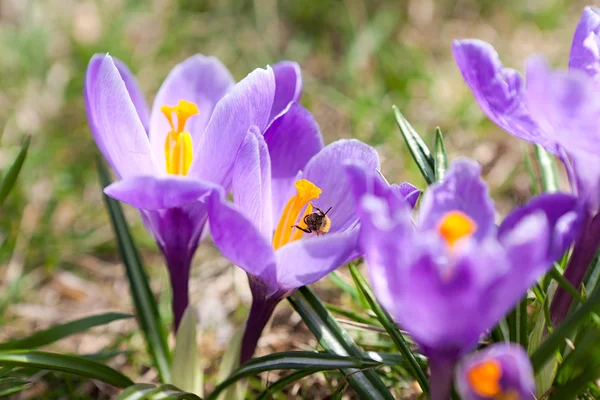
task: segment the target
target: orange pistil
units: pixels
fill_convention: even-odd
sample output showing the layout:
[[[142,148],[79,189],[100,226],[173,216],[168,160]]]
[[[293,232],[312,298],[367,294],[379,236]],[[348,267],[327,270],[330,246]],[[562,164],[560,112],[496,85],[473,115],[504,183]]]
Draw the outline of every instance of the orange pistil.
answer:
[[[477,228],[477,224],[472,219],[462,212],[457,210],[454,210],[446,213],[441,219],[437,226],[437,230],[440,235],[451,247],[462,238],[468,237],[474,234]]]
[[[288,243],[300,239],[304,233],[302,230],[291,227],[299,221],[299,226],[306,227],[303,220],[306,215],[312,214],[313,207],[309,202],[316,199],[321,195],[321,189],[307,179],[303,179],[295,182],[297,194],[288,200],[278,224],[273,239],[273,245],[276,250]],[[303,207],[305,211],[301,214]]]

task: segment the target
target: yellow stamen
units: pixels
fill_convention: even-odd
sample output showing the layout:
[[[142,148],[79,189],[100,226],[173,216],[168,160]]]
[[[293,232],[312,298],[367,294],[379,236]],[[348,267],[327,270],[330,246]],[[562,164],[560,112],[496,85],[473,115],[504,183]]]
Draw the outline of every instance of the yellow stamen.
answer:
[[[298,226],[305,227],[303,220],[305,216],[312,213],[312,206],[309,202],[319,197],[322,191],[313,183],[305,179],[295,182],[297,194],[288,200],[278,224],[273,239],[273,245],[276,250],[285,244],[300,239],[304,233],[302,230],[294,228],[291,227],[296,224],[299,218]],[[304,213],[300,214],[303,208],[305,208]],[[291,233],[295,229],[296,232]]]
[[[451,246],[452,246],[459,240],[463,238],[468,237],[474,234],[477,228],[477,224],[468,216],[460,211],[455,210],[446,213],[441,219],[437,227],[437,230],[441,237]]]
[[[471,368],[467,375],[468,382],[472,390],[478,395],[484,397],[495,398],[503,393],[499,382],[502,375],[502,368],[499,362],[495,360],[487,360]]]
[[[177,106],[162,106],[161,109],[168,121],[171,129],[167,136],[165,143],[165,149],[166,169],[168,174],[186,175],[193,159],[193,145],[190,133],[184,130],[187,120],[191,117],[199,113],[197,105],[184,100],[180,100]],[[173,112],[177,119],[177,130],[175,126],[173,119]]]

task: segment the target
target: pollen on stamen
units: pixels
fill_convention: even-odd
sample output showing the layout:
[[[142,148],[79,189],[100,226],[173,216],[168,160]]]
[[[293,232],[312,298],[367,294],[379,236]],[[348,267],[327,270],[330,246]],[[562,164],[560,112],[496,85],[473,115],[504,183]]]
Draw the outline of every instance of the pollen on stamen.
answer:
[[[499,362],[495,360],[487,360],[471,368],[467,375],[468,382],[474,392],[478,395],[484,397],[493,397],[502,393],[502,389],[500,385],[500,379],[502,375],[502,368]]]
[[[437,227],[437,230],[441,237],[451,246],[461,239],[473,235],[477,228],[477,224],[468,216],[462,212],[457,210],[454,210],[446,213],[441,219]]]

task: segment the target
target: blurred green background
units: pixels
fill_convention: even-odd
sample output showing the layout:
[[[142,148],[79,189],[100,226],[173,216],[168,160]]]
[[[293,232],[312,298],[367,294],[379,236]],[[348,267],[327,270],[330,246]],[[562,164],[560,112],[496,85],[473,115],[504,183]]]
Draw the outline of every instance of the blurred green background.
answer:
[[[108,52],[129,64],[150,102],[170,68],[196,52],[219,57],[238,80],[255,68],[284,59],[298,61],[303,69],[304,89],[302,103],[314,113],[327,142],[352,136],[368,142],[380,151],[384,172],[390,181],[409,180],[421,188],[425,185],[404,146],[390,108],[395,103],[429,143],[438,124],[446,135],[446,147],[452,157],[465,155],[480,161],[502,212],[529,197],[529,179],[522,166],[522,145],[489,122],[479,110],[453,62],[450,49],[452,39],[474,37],[489,41],[499,50],[505,65],[520,69],[530,53],[544,53],[553,64],[566,67],[572,33],[585,2],[564,0],[337,0],[205,0],[0,0],[0,170],[12,161],[25,134],[32,134],[32,146],[17,188],[0,214],[0,340],[85,314],[112,309],[131,310],[128,292],[96,177],[94,160],[96,149],[87,126],[82,97],[83,78],[87,63],[93,54]],[[210,363],[221,352],[232,330],[243,320],[249,296],[244,275],[219,257],[209,242],[204,242],[194,264],[191,298],[199,309],[209,374],[215,369]],[[143,344],[132,322],[122,322],[61,342],[57,350],[91,354],[107,347],[132,349],[135,354],[116,357],[112,364],[143,381],[152,381],[154,374],[144,368]],[[315,345],[311,336],[296,327],[299,323],[284,304],[269,335],[260,342],[264,352]],[[126,208],[166,314],[168,309],[166,276],[159,253],[134,210]],[[53,384],[48,381],[26,396],[51,396]],[[79,392],[106,394],[102,389],[86,389]]]

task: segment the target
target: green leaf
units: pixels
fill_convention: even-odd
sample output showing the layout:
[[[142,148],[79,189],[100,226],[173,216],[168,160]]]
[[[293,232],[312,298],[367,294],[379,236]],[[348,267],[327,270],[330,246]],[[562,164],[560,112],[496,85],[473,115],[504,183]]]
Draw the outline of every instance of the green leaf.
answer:
[[[160,318],[156,301],[149,285],[149,280],[142,263],[141,258],[130,233],[124,214],[118,201],[104,195],[104,199],[109,213],[118,244],[120,255],[124,263],[139,323],[144,335],[148,350],[152,357],[162,383],[171,383],[170,366],[170,354],[166,338],[166,330]],[[111,182],[109,174],[99,157],[97,163],[99,178],[102,187],[108,186]]]
[[[536,195],[540,193],[540,190],[536,174],[533,167],[533,163],[532,158],[527,148],[523,146],[522,150],[525,166],[525,168],[530,178],[531,188],[532,195]]]
[[[429,150],[421,138],[410,124],[404,117],[400,111],[396,106],[393,106],[394,115],[399,128],[404,139],[415,162],[419,168],[428,185],[435,182],[434,161]]]
[[[555,398],[560,399],[568,399],[575,398],[577,394],[582,392],[600,376],[600,348],[597,343],[600,343],[600,329],[594,327],[579,334],[574,344],[574,348],[564,360],[560,367],[556,377],[556,383],[558,387],[555,388],[556,393]]]
[[[323,348],[330,353],[342,356],[364,357],[364,353],[354,342],[350,336],[327,310],[323,304],[308,287],[302,287],[287,298],[307,326],[313,333]],[[356,368],[340,368],[341,373],[346,376],[349,383],[360,397],[365,400],[378,399],[393,399],[393,397],[375,370],[362,371]]]
[[[185,392],[172,385],[164,385],[156,387],[155,385],[149,384],[137,384],[126,388],[116,400],[203,400],[194,394]]]
[[[531,356],[532,366],[536,372],[542,368],[552,357],[555,351],[564,345],[564,340],[588,318],[592,312],[596,312],[600,310],[600,287],[597,287],[592,293],[588,300],[580,305],[576,310],[567,317],[539,347]]]
[[[0,183],[0,206],[2,205],[8,196],[15,184],[23,164],[26,158],[28,150],[31,140],[31,136],[27,136],[24,141],[20,151],[15,160],[6,173],[2,179]]]
[[[334,354],[304,351],[293,351],[271,354],[263,357],[252,359],[238,369],[234,374],[217,386],[213,392],[207,398],[207,400],[215,400],[221,392],[230,385],[243,378],[256,375],[262,372],[277,370],[285,370],[289,369],[296,370],[318,370],[322,371],[338,369],[356,369],[373,368],[382,364],[372,359],[361,357],[355,357],[339,356]]]
[[[442,182],[446,174],[448,167],[448,160],[445,148],[443,136],[440,128],[436,126],[435,156],[435,166],[434,164],[435,172],[435,178],[436,182]]]
[[[429,392],[426,375],[417,361],[404,337],[390,316],[377,301],[369,285],[361,274],[356,266],[350,265],[350,271],[355,281],[356,285],[366,298],[371,309],[377,316],[382,325],[386,330],[402,355],[407,360],[409,364],[407,368],[408,372],[417,380],[423,392],[427,395]]]
[[[223,382],[239,368],[242,340],[246,328],[246,324],[244,324],[235,331],[230,340],[227,348],[222,358],[217,377],[217,382]],[[223,391],[219,397],[219,400],[244,400],[247,387],[246,382],[240,381],[234,386],[230,387]]]
[[[197,342],[196,339],[196,323],[197,323],[193,306],[188,306],[185,311],[176,335],[176,342],[173,354],[172,370],[173,384],[185,391],[195,394],[199,396],[203,396],[203,376],[200,366]]]
[[[542,184],[542,188],[543,192],[556,192],[559,190],[558,181],[558,172],[555,160],[550,154],[539,145],[535,145],[535,152],[538,163],[540,167],[541,180]]]
[[[305,377],[311,375],[315,373],[322,372],[318,369],[314,369],[308,368],[307,369],[299,370],[286,376],[271,384],[259,395],[256,400],[268,400],[272,399],[274,394],[282,390],[287,386],[292,383]]]
[[[17,393],[26,389],[30,386],[31,382],[25,379],[14,377],[5,377],[0,379],[0,396],[8,396],[12,394]]]
[[[30,350],[0,351],[0,366],[31,368],[64,372],[102,381],[117,387],[126,387],[134,384],[129,378],[117,371],[105,365],[82,357]]]
[[[19,349],[32,349],[47,345],[72,335],[83,332],[91,328],[109,323],[114,321],[133,317],[134,315],[118,313],[107,313],[88,317],[68,322],[64,324],[56,325],[27,337],[8,341],[0,344],[0,351]]]

